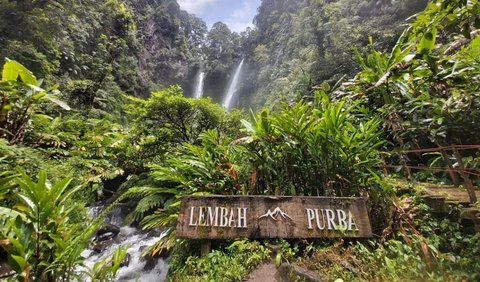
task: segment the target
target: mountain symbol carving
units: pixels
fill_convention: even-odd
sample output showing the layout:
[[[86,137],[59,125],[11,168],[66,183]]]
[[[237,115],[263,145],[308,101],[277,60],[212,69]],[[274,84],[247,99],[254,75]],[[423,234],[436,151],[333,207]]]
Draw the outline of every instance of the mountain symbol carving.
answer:
[[[288,214],[284,212],[278,207],[277,207],[272,211],[269,209],[266,214],[261,215],[258,219],[269,217],[276,221],[278,220],[279,216],[283,217],[284,219],[288,219],[287,218],[293,221],[293,220]]]

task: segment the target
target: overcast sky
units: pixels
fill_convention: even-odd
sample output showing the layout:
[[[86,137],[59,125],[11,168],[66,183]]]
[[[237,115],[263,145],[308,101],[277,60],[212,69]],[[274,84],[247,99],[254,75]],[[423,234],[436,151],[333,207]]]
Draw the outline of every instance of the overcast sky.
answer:
[[[227,24],[232,31],[240,32],[245,30],[248,26],[253,27],[252,21],[260,4],[261,0],[177,0],[177,1],[182,9],[196,15],[204,20],[210,28],[215,22],[221,21]]]

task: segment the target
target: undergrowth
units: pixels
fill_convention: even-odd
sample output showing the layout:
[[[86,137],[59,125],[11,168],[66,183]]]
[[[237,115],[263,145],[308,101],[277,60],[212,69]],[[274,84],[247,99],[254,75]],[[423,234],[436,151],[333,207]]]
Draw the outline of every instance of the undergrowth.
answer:
[[[170,281],[186,282],[197,281],[240,281],[244,278],[256,267],[270,257],[270,250],[256,241],[241,240],[234,242],[227,246],[215,250],[203,257],[193,256],[188,257],[184,256],[196,248],[185,241],[184,244],[177,244],[173,252],[171,270]]]
[[[315,250],[309,255],[298,259],[297,263],[306,268],[316,270],[325,281],[335,281],[339,279],[346,281],[480,281],[480,234],[470,230],[468,226],[462,225],[459,219],[460,206],[450,206],[447,214],[434,214],[430,208],[424,204],[417,197],[405,211],[413,224],[409,229],[403,227],[380,239],[361,242],[351,242],[323,247],[309,247]]]

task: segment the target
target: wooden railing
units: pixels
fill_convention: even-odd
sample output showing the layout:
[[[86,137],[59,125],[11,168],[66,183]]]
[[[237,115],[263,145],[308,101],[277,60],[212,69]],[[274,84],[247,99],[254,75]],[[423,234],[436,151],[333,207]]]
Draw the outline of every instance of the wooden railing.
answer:
[[[425,170],[437,172],[448,172],[453,184],[457,187],[461,184],[458,175],[462,178],[471,203],[477,202],[477,198],[474,190],[474,186],[470,177],[471,176],[480,177],[480,168],[466,168],[463,162],[462,157],[459,151],[466,150],[480,150],[480,145],[451,145],[449,146],[441,146],[433,148],[426,148],[391,152],[391,154],[398,154],[401,160],[401,164],[395,165],[384,163],[382,167],[385,175],[388,176],[388,168],[401,168],[405,173],[407,178],[411,179],[411,170]],[[445,167],[434,167],[428,166],[408,165],[407,160],[408,153],[409,154],[435,153],[434,152],[442,153],[441,154],[446,165]],[[455,167],[448,152],[451,152],[452,156],[458,166]]]

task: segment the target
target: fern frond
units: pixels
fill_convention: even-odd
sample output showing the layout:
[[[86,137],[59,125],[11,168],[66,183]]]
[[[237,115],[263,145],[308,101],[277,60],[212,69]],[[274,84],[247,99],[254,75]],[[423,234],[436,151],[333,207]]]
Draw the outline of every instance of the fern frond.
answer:
[[[172,182],[181,183],[181,184],[187,182],[187,179],[179,170],[168,167],[160,167],[151,173],[151,175],[155,180],[160,181],[168,181]]]
[[[159,207],[164,201],[164,196],[158,194],[154,194],[147,197],[143,198],[137,203],[137,207],[135,208],[135,212],[138,213],[144,213],[156,207]]]
[[[135,210],[130,213],[126,216],[126,222],[130,222],[139,220],[148,212],[156,208],[160,207],[165,200],[164,196],[163,196],[159,194],[153,194],[141,199],[137,204]]]
[[[159,227],[167,227],[176,226],[176,224],[178,217],[178,210],[174,209],[170,210],[159,210],[154,213],[150,215],[145,217],[141,222],[142,225],[144,229],[153,229]]]
[[[125,198],[145,197],[157,194],[170,194],[174,195],[178,194],[178,189],[172,188],[159,187],[141,186],[131,187],[126,193],[123,194],[124,199]]]

